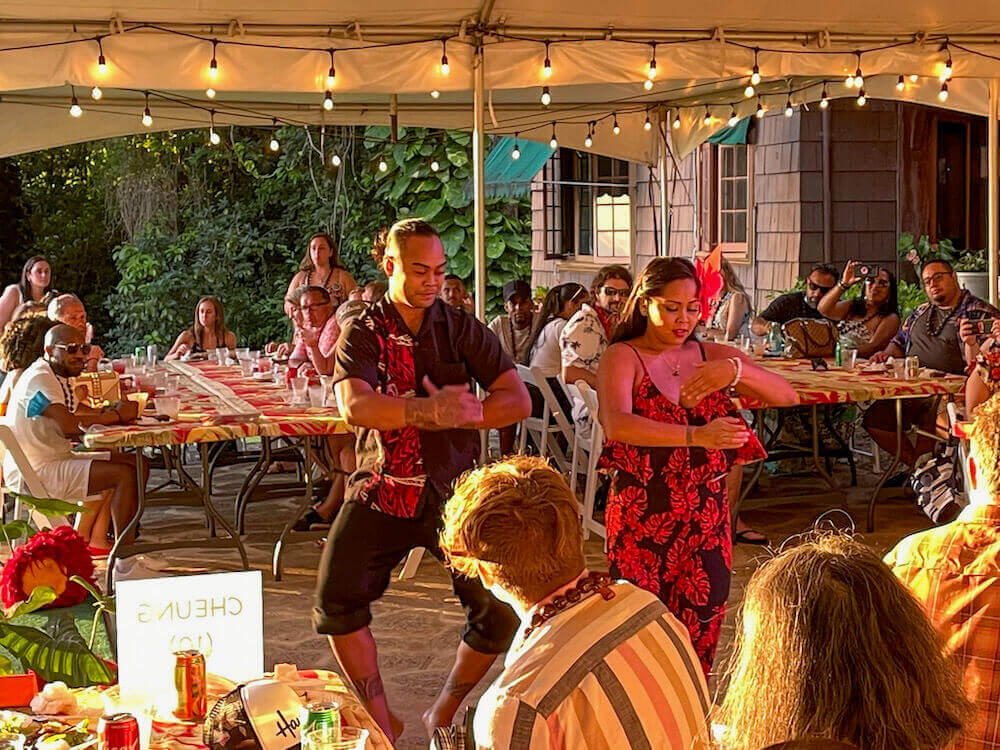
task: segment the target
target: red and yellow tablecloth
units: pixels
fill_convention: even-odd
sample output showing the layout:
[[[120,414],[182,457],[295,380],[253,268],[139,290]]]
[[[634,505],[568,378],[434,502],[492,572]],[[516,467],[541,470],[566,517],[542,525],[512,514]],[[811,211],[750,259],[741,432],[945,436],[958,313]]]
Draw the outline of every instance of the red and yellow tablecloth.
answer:
[[[213,394],[199,387],[195,379],[181,375],[178,395],[182,401],[177,421],[167,423],[114,426],[85,434],[81,440],[89,448],[135,447],[213,442],[259,436],[273,437],[290,436],[328,435],[346,432],[347,427],[336,409],[289,405],[284,385],[243,377],[239,367],[200,362],[186,365],[201,376],[226,387],[260,414],[255,420],[220,423],[221,414]]]
[[[946,375],[908,380],[896,380],[891,372],[883,373],[849,372],[830,363],[828,371],[814,371],[809,360],[763,359],[757,363],[788,380],[798,395],[802,405],[830,404],[864,402],[887,399],[956,394],[963,389],[965,380],[963,376]],[[765,408],[762,404],[753,399],[742,397],[737,401],[740,408],[753,409]]]

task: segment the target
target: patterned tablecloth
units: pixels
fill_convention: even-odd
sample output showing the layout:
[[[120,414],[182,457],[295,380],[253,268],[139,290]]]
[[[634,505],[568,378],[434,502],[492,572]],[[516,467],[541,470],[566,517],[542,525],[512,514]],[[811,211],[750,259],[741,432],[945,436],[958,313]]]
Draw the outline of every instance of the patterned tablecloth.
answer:
[[[871,373],[859,371],[849,372],[834,366],[831,362],[828,371],[814,371],[809,360],[763,359],[758,361],[763,367],[787,379],[799,396],[801,405],[830,404],[874,401],[876,400],[952,394],[956,394],[963,389],[965,380],[963,376],[947,375],[920,378],[913,380],[896,380],[891,373]],[[764,408],[762,403],[742,396],[738,401],[739,408],[754,409]]]
[[[85,434],[81,440],[89,448],[135,447],[213,442],[259,436],[275,437],[337,434],[347,430],[344,420],[335,409],[288,405],[286,388],[273,382],[244,378],[237,366],[220,366],[214,363],[199,362],[173,366],[180,377],[179,396],[181,400],[180,414],[175,422],[107,427]],[[243,404],[252,412],[259,412],[258,416],[229,421],[226,417],[234,402]]]

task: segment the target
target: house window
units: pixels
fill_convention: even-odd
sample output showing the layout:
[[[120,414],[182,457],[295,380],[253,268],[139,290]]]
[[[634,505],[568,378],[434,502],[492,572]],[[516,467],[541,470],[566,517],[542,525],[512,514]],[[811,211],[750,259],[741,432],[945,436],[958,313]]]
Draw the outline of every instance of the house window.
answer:
[[[717,226],[717,243],[724,245],[724,251],[745,251],[748,240],[749,212],[749,200],[748,147],[744,144],[738,145],[719,145],[717,157],[718,173]]]
[[[566,149],[560,149],[547,163],[543,173],[544,219],[546,226],[545,257],[576,258],[593,262],[629,262],[631,255],[631,204],[628,162]],[[557,226],[560,230],[555,234],[548,229]]]

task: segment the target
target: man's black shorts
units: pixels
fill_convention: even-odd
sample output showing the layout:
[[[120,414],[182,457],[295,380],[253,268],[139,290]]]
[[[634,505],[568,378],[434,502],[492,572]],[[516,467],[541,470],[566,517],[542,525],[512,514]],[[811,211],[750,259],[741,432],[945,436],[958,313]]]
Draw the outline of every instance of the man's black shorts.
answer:
[[[429,484],[425,487],[421,515],[411,520],[391,516],[350,500],[342,506],[331,528],[321,559],[312,619],[317,633],[328,635],[345,635],[368,625],[372,619],[370,604],[380,598],[389,584],[392,570],[413,548],[424,547],[441,560],[442,554],[438,546],[438,535],[442,522],[442,501]],[[492,654],[506,651],[520,622],[509,606],[498,601],[477,581],[452,573],[453,589],[460,600],[467,617],[462,639],[477,652]]]

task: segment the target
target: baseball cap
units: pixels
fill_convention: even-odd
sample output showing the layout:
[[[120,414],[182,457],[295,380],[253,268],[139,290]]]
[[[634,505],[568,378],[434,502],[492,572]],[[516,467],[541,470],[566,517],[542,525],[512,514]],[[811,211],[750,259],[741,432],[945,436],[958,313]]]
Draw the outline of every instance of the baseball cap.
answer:
[[[515,280],[505,284],[503,288],[503,299],[505,303],[512,297],[520,295],[527,299],[531,299],[531,289],[528,283],[522,280]]]

